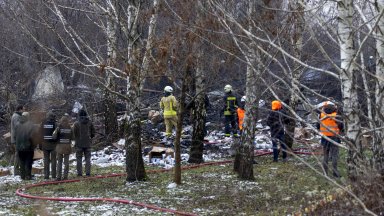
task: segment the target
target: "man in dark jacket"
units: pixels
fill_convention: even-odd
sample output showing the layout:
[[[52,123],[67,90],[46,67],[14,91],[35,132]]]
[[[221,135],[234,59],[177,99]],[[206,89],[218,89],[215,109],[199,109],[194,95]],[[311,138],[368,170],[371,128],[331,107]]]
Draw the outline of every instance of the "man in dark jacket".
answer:
[[[16,149],[16,145],[15,128],[16,126],[19,122],[20,118],[22,115],[22,113],[24,110],[25,109],[23,105],[19,105],[16,107],[16,111],[13,114],[11,118],[11,145],[15,148],[14,165],[14,175],[19,175],[20,173],[20,163],[19,159],[18,152]]]
[[[92,140],[91,140],[95,135],[95,129],[92,123],[88,117],[86,111],[84,110],[80,110],[79,113],[78,120],[74,123],[73,128],[74,137],[75,141],[76,154],[77,164],[77,174],[78,176],[82,176],[82,157],[84,153],[85,161],[85,172],[86,176],[90,176],[91,172],[91,144]]]
[[[51,170],[52,178],[56,179],[56,150],[55,152],[57,141],[52,136],[54,131],[56,127],[56,118],[55,114],[51,111],[49,111],[46,115],[46,119],[42,122],[41,127],[42,136],[43,136],[42,148],[44,155],[44,177],[45,179],[49,179],[50,173]]]
[[[16,125],[15,129],[16,149],[18,152],[20,163],[20,175],[23,180],[32,180],[32,169],[34,149],[36,145],[35,139],[33,139],[37,137],[37,129],[29,119],[29,112],[23,112],[20,118],[20,122]]]
[[[337,166],[339,155],[339,147],[332,142],[339,144],[341,141],[339,135],[343,132],[344,128],[343,122],[340,116],[338,115],[336,106],[332,105],[333,104],[328,104],[322,108],[322,112],[321,112],[319,121],[318,128],[322,134],[321,143],[323,147],[323,161],[322,165],[325,173],[328,175],[328,162],[330,157],[332,160],[332,172],[334,177],[339,178],[340,176]]]
[[[54,138],[57,137],[58,141],[56,148],[57,156],[58,160],[57,165],[57,179],[55,180],[64,180],[68,179],[69,167],[69,156],[72,150],[71,149],[72,131],[70,123],[70,119],[68,114],[65,114],[60,120],[60,121],[54,133]],[[64,172],[63,174],[62,170],[63,164],[64,166]],[[63,163],[64,160],[64,164]]]
[[[233,136],[237,137],[239,136],[237,128],[238,128],[236,120],[236,111],[239,105],[239,102],[237,98],[234,94],[231,85],[225,85],[224,90],[225,94],[223,102],[224,102],[223,112],[225,119],[225,136],[230,138],[231,134],[231,130],[233,134]]]
[[[286,125],[287,119],[282,112],[282,105],[280,101],[275,100],[273,101],[272,102],[272,109],[267,119],[267,124],[270,128],[271,135],[273,147],[273,161],[276,162],[278,161],[279,150],[278,149],[278,144],[280,143],[282,149],[283,155],[283,161],[285,161],[287,156],[286,147],[286,146],[284,142],[284,134],[285,136],[284,127],[285,123]]]

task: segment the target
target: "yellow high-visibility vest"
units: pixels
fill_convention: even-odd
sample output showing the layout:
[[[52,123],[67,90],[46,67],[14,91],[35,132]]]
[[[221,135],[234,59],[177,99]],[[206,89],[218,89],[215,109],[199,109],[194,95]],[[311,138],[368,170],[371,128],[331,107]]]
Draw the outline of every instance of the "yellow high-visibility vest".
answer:
[[[166,117],[176,116],[177,114],[176,110],[178,105],[176,98],[172,95],[170,95],[166,97],[162,97],[161,101],[160,102],[160,108],[164,110],[163,114],[165,118]]]

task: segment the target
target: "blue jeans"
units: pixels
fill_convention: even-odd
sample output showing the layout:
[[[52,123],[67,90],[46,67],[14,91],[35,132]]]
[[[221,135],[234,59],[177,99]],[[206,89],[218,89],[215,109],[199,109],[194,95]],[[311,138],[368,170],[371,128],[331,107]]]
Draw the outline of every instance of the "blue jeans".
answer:
[[[272,137],[273,151],[273,161],[278,161],[279,152],[278,148],[278,144],[280,143],[283,153],[283,159],[286,159],[287,156],[286,147],[284,140],[284,133],[279,133]]]

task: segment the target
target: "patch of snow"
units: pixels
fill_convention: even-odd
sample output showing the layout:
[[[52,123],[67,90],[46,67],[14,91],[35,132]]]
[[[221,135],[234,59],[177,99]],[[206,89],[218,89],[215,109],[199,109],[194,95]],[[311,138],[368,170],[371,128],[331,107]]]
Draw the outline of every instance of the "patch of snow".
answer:
[[[167,187],[168,189],[172,189],[177,187],[177,184],[173,182],[174,183],[170,183]]]

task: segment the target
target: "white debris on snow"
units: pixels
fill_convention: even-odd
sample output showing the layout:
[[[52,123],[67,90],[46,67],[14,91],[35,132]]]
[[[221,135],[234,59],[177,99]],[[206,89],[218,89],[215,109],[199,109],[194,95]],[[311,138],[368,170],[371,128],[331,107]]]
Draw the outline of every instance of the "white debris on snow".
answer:
[[[168,189],[172,189],[177,187],[177,184],[173,182],[174,183],[170,183],[167,187]]]

